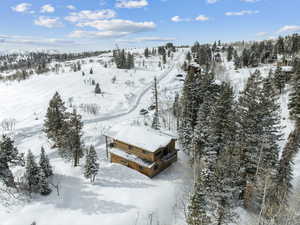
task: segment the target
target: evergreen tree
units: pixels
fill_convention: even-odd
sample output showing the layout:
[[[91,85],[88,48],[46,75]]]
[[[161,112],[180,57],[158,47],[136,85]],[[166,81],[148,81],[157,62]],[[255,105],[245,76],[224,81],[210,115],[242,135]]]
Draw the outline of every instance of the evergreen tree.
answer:
[[[92,75],[93,74],[93,70],[94,69],[90,68],[90,72],[88,72]]]
[[[149,49],[147,47],[144,51],[144,55],[147,59],[149,56]]]
[[[167,60],[166,62],[166,53],[164,53],[162,57],[162,63],[165,64],[166,64]]]
[[[155,111],[152,123],[152,126],[151,127],[156,130],[159,130],[160,129],[160,125],[158,113],[159,112]]]
[[[58,92],[56,92],[52,99],[50,101],[47,111],[46,118],[44,122],[44,131],[47,135],[47,137],[55,143],[54,148],[55,146],[59,147],[58,144],[60,138],[61,138],[65,124],[66,116],[66,109],[65,104],[62,100]]]
[[[45,150],[42,146],[41,148],[41,151],[39,163],[40,169],[45,173],[43,174],[47,177],[49,177],[53,175],[52,165],[51,167],[50,162],[46,154],[45,155]]]
[[[44,170],[42,168],[39,172],[39,179],[38,177],[39,183],[38,182],[39,193],[42,195],[47,195],[51,193],[51,189],[50,189],[47,177],[45,174]]]
[[[227,61],[232,61],[234,52],[234,48],[230,45],[227,50]]]
[[[97,154],[95,150],[94,146],[90,146],[90,148],[86,156],[86,162],[84,168],[84,174],[85,178],[90,179],[90,180],[92,184],[95,180],[95,178],[99,170],[99,166]]]
[[[102,93],[100,88],[99,83],[96,83],[95,90],[94,89],[95,94],[101,94]]]
[[[269,189],[266,199],[266,205],[264,214],[268,218],[274,219],[278,222],[286,222],[285,216],[287,212],[286,210],[288,205],[288,201],[290,194],[292,190],[293,170],[294,161],[297,154],[299,150],[299,125],[297,122],[295,130],[290,133],[288,140],[283,150],[282,154],[277,171],[273,179],[273,185]]]
[[[294,66],[295,74],[294,74],[292,79],[293,81],[292,86],[292,90],[289,97],[289,101],[288,105],[289,111],[291,118],[296,119],[298,120],[300,117],[300,61],[297,60]]]
[[[200,180],[200,179],[204,177],[199,176],[198,184],[195,188],[195,189],[190,198],[187,210],[187,224],[192,225],[204,225],[209,223],[210,222],[208,216],[207,218],[207,214],[206,207],[207,203],[205,200],[205,194],[201,188],[200,184],[202,184],[202,180]]]
[[[74,109],[72,113],[68,116],[68,120],[66,121],[66,125],[64,131],[64,135],[60,138],[59,142],[60,142],[59,154],[64,158],[69,160],[73,160],[73,164],[75,168],[77,166],[79,165],[79,161],[83,156],[83,144],[81,140],[83,134],[82,133],[82,128],[83,124],[81,121],[81,116],[76,113],[78,112]]]
[[[244,186],[242,190],[243,190],[244,194],[243,198],[245,207],[247,208],[251,207],[252,201],[253,201],[252,196],[253,195],[252,191],[255,184],[255,175],[258,168],[258,164],[260,156],[261,137],[263,128],[263,125],[261,120],[262,108],[260,101],[262,93],[262,79],[259,71],[258,70],[250,76],[247,82],[245,89],[241,94],[239,98],[238,117],[239,115],[239,140],[240,140],[238,144],[241,150],[242,168],[243,173],[241,174],[242,180]]]
[[[186,61],[187,59],[188,63],[190,63],[192,59],[191,52],[188,52],[186,56]]]
[[[34,192],[38,190],[39,186],[39,176],[40,170],[35,160],[34,156],[30,150],[29,150],[27,154],[26,160],[25,175],[26,185],[27,183],[30,192]]]
[[[13,174],[10,169],[9,165],[12,164],[22,164],[23,158],[22,160],[22,155],[19,155],[17,148],[14,146],[14,142],[10,137],[3,135],[1,140],[0,141],[0,180],[2,180],[5,185],[9,187],[15,187],[15,184]]]
[[[275,85],[279,91],[281,95],[283,88],[284,90],[286,79],[285,75],[282,71],[281,67],[277,67],[276,71],[275,69],[274,79]]]

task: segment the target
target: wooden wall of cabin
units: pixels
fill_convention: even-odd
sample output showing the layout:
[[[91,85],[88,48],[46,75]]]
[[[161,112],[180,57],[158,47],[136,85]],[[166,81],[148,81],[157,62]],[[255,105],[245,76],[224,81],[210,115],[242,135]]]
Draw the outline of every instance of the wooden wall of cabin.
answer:
[[[164,148],[160,148],[159,150],[155,152],[154,156],[154,160],[156,161],[162,158],[163,156],[163,154],[162,154],[165,148],[166,148],[168,149],[168,152],[175,152],[176,150],[175,151],[175,146],[176,140],[172,139],[174,140],[170,140],[172,141]]]
[[[158,166],[154,166],[150,168],[142,166],[134,162],[128,160],[112,153],[110,153],[111,158],[111,162],[120,164],[126,166],[139,172],[151,178],[163,171],[163,170],[167,168],[173,163],[177,161],[177,151],[176,153],[176,157],[174,157],[170,160],[166,162],[161,161],[156,164]]]
[[[146,151],[143,149],[133,146],[132,145],[130,149],[128,144],[118,141],[119,140],[115,140],[114,143],[114,147],[117,148],[121,149],[128,153],[133,154],[141,158],[142,159],[147,160],[153,162],[155,161],[154,153]]]

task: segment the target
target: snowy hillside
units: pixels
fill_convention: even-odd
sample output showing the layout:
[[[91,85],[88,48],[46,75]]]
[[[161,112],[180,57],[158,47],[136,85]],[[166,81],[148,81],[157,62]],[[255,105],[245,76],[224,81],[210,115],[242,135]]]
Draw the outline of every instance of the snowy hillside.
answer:
[[[12,135],[20,152],[26,153],[29,149],[38,157],[40,150],[40,146],[44,146],[54,168],[54,175],[52,183],[59,185],[59,196],[55,188],[48,197],[34,195],[32,199],[9,201],[7,207],[0,205],[0,211],[1,225],[8,225],[31,224],[34,220],[40,225],[58,224],[88,225],[100,220],[102,225],[137,224],[143,224],[150,219],[164,223],[182,224],[183,218],[182,203],[188,192],[190,179],[190,170],[188,160],[184,154],[180,154],[178,162],[153,179],[148,178],[126,167],[109,163],[106,158],[104,140],[101,134],[112,125],[123,123],[127,124],[136,123],[144,124],[151,117],[138,115],[141,108],[147,109],[152,103],[152,83],[155,75],[158,79],[161,92],[160,101],[173,100],[176,92],[180,90],[183,82],[176,79],[176,75],[181,72],[180,67],[185,57],[185,51],[180,51],[174,54],[174,60],[169,60],[162,70],[158,67],[159,57],[140,58],[136,62],[136,70],[120,70],[111,65],[106,68],[101,64],[97,62],[98,58],[85,59],[86,63],[81,66],[86,75],[82,77],[82,72],[68,72],[68,67],[63,68],[65,72],[57,74],[53,73],[42,75],[33,76],[29,79],[21,82],[10,82],[0,83],[0,100],[1,104],[0,115],[1,120],[11,118],[16,120],[15,130]],[[95,146],[100,159],[100,171],[93,186],[83,176],[82,167],[74,168],[59,157],[56,150],[50,149],[50,144],[41,129],[48,104],[55,91],[59,92],[69,108],[76,108],[83,117],[84,127],[84,141],[87,146],[91,144]],[[92,114],[84,110],[84,104],[96,105],[99,112]],[[95,95],[94,90],[95,86],[91,85],[91,79],[99,84],[103,94]],[[19,178],[23,173],[23,169],[15,166],[14,173]],[[110,55],[105,55],[103,60],[109,61]],[[94,74],[88,74],[92,67]],[[145,67],[141,66],[144,59]],[[115,82],[111,81],[115,77]]]

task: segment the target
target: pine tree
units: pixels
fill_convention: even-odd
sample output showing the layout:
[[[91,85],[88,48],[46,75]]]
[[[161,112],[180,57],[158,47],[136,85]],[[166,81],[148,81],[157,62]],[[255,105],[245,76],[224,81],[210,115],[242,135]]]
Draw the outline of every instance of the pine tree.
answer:
[[[266,199],[266,205],[264,214],[269,218],[275,219],[278,223],[280,222],[286,222],[284,216],[287,212],[286,211],[288,205],[288,201],[290,194],[292,190],[293,170],[294,161],[297,154],[299,150],[299,133],[299,125],[297,122],[295,130],[290,133],[288,140],[283,150],[279,165],[276,173],[273,180],[273,185],[269,189]]]
[[[166,62],[166,53],[164,53],[162,57],[162,63],[165,64],[166,64],[167,60]]]
[[[49,106],[47,110],[46,118],[44,122],[44,131],[47,135],[47,137],[55,143],[55,146],[59,147],[58,144],[58,140],[61,136],[65,125],[66,115],[66,109],[65,104],[62,100],[58,92],[56,92],[52,99],[50,101]]]
[[[227,61],[231,61],[233,59],[234,49],[231,45],[230,45],[227,50]]]
[[[92,75],[93,74],[93,70],[94,69],[90,68],[90,72],[88,72]]]
[[[95,150],[94,146],[90,146],[90,148],[86,156],[86,162],[84,168],[84,174],[85,178],[90,179],[90,180],[92,184],[95,180],[95,178],[99,170],[99,166],[97,154]]]
[[[96,83],[95,90],[94,89],[95,94],[101,94],[101,91],[99,83]]]
[[[25,177],[26,183],[28,186],[30,192],[34,192],[38,190],[39,186],[39,176],[40,170],[35,160],[34,156],[30,150],[29,150],[27,154],[25,172]]]
[[[66,121],[66,125],[64,129],[64,135],[60,138],[59,142],[61,147],[59,149],[59,154],[64,158],[69,160],[73,160],[73,164],[75,168],[77,166],[79,165],[79,161],[83,156],[83,144],[81,139],[83,134],[82,133],[82,128],[83,124],[81,121],[81,116],[76,113],[78,112],[74,109],[72,113],[68,116],[68,120]]]
[[[188,207],[187,208],[187,224],[192,225],[202,225],[209,224],[209,219],[207,216],[207,211],[206,207],[207,203],[205,200],[205,194],[203,190],[204,189],[201,189],[202,180],[199,179],[203,178],[203,176],[199,176],[198,184],[195,189],[190,198]]]
[[[149,49],[147,47],[144,51],[144,55],[147,59],[149,56]]]
[[[289,101],[288,105],[289,111],[291,118],[296,119],[298,120],[300,117],[300,61],[296,60],[296,62],[294,66],[295,73],[292,78],[293,82],[292,86],[292,90],[289,97]]]
[[[51,189],[50,189],[47,177],[45,174],[44,170],[42,169],[40,169],[39,174],[39,179],[38,177],[39,183],[38,182],[39,193],[42,195],[47,195],[51,193]]]
[[[160,129],[160,125],[158,113],[156,110],[154,113],[153,121],[152,122],[152,126],[151,127],[156,130],[159,130]]]
[[[263,128],[263,124],[261,122],[262,106],[260,103],[262,92],[262,86],[261,88],[262,79],[259,71],[258,70],[250,76],[247,82],[245,89],[241,94],[239,98],[239,102],[238,113],[239,119],[238,123],[239,127],[239,140],[240,140],[238,144],[241,150],[242,167],[241,171],[245,171],[241,175],[244,186],[244,196],[243,196],[245,207],[248,208],[251,206],[253,192],[251,191],[255,184],[255,175],[258,168],[258,164],[260,156],[261,137]]]
[[[12,164],[22,164],[22,155],[19,155],[17,148],[14,146],[14,142],[10,137],[3,135],[1,140],[0,141],[0,180],[2,180],[5,185],[9,187],[15,187],[15,184],[13,174],[10,169],[9,165]]]
[[[275,85],[278,89],[280,94],[281,94],[283,89],[284,89],[286,81],[286,78],[283,72],[282,71],[281,67],[277,67],[277,69],[275,71],[274,77]]]
[[[42,146],[41,148],[41,151],[39,163],[40,168],[44,173],[46,177],[49,177],[53,175],[53,174],[52,165],[51,167],[50,162],[46,154],[45,155],[45,150]]]

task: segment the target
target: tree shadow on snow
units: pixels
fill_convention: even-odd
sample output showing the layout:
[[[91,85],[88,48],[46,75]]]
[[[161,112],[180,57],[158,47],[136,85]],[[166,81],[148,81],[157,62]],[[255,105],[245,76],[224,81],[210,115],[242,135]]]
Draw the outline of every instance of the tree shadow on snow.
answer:
[[[131,209],[136,208],[131,205],[126,205],[111,201],[102,200],[99,193],[95,193],[91,188],[82,181],[83,180],[78,178],[62,175],[55,175],[55,178],[60,181],[61,184],[59,189],[60,195],[58,196],[55,188],[52,188],[52,193],[47,197],[40,197],[39,200],[44,202],[44,203],[53,205],[55,208],[75,210],[81,210],[87,214],[89,214],[122,213],[126,212]]]

